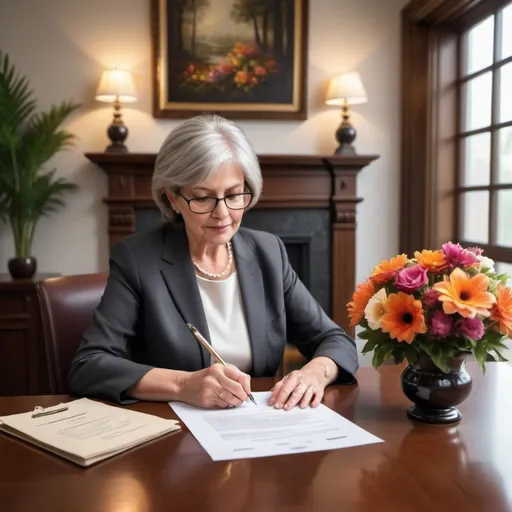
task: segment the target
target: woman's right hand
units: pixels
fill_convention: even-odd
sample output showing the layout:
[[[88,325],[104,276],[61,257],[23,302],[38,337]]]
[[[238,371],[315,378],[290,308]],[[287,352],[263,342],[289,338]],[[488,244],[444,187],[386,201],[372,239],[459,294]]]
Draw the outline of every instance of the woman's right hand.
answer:
[[[234,366],[226,367],[217,363],[205,369],[189,373],[185,376],[184,381],[181,387],[180,400],[187,403],[204,408],[225,408],[231,406],[239,406],[246,400],[251,392],[250,387],[250,376],[242,372]]]

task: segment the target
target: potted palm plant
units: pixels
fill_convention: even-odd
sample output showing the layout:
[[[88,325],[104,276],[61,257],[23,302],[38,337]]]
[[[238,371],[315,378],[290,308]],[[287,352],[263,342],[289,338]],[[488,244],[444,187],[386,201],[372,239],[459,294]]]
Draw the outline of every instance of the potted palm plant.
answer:
[[[7,222],[11,226],[15,248],[15,257],[9,260],[9,270],[13,278],[30,278],[35,274],[37,262],[32,253],[32,244],[38,221],[44,216],[51,214],[63,205],[63,194],[78,189],[76,185],[62,178],[55,177],[56,169],[48,169],[44,166],[57,153],[73,143],[75,136],[67,131],[59,129],[64,120],[81,105],[65,102],[51,107],[48,111],[36,113],[36,102],[26,77],[20,76],[6,54],[0,51],[0,222]]]

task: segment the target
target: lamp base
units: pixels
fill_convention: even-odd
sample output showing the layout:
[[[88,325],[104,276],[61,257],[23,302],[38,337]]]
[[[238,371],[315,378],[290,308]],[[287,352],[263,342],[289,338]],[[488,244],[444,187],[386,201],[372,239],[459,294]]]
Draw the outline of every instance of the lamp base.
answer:
[[[355,155],[356,153],[355,149],[351,144],[347,143],[344,143],[339,145],[336,149],[334,154],[337,155]]]
[[[124,144],[129,132],[122,119],[120,102],[116,99],[114,103],[114,110],[113,119],[107,130],[107,134],[111,142],[111,144],[107,147],[105,151],[111,153],[123,153],[128,152],[128,148]]]
[[[105,152],[110,153],[127,153],[128,149],[126,145],[122,142],[121,142],[116,141],[111,144],[105,149]]]
[[[336,155],[352,155],[356,154],[355,148],[352,145],[352,144],[356,138],[357,133],[356,131],[348,120],[348,115],[345,115],[343,120],[337,130],[335,134],[336,140],[338,141],[339,145],[335,152]]]

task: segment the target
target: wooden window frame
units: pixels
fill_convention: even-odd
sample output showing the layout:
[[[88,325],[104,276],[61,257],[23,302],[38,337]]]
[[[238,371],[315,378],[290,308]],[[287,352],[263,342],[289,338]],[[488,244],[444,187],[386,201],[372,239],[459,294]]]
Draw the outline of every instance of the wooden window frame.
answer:
[[[490,125],[480,129],[464,130],[460,125],[457,131],[457,144],[460,154],[463,140],[474,135],[485,133],[490,133],[490,185],[467,186],[462,184],[464,162],[460,157],[456,172],[456,185],[454,189],[456,238],[465,246],[475,245],[475,242],[464,238],[463,233],[462,210],[462,198],[464,193],[482,191],[489,192],[488,239],[488,244],[478,243],[487,256],[497,261],[512,264],[512,247],[498,246],[497,241],[498,208],[497,197],[497,191],[512,189],[512,183],[497,183],[498,163],[498,146],[497,135],[500,129],[512,126],[512,120],[504,122],[498,122],[499,110],[500,83],[497,79],[500,69],[506,65],[512,63],[512,56],[501,59],[502,17],[499,13],[505,6],[510,5],[510,0],[506,2],[494,2],[492,9],[488,9],[476,17],[472,15],[459,24],[459,62],[458,60],[459,74],[457,85],[458,90],[462,91],[463,86],[471,80],[488,72],[492,72],[492,102],[491,121]],[[488,66],[470,74],[463,74],[463,68],[465,52],[463,39],[466,32],[477,23],[491,15],[495,15],[494,22],[493,62]],[[463,96],[459,95],[459,102],[460,111],[459,120],[460,124],[465,117],[465,108]]]
[[[457,137],[460,132],[460,100],[458,83],[461,58],[460,35],[479,21],[509,4],[511,0],[411,0],[402,11],[402,96],[400,234],[400,251],[411,255],[416,250],[439,247],[445,240],[457,240],[459,175],[460,160]],[[512,261],[512,252],[505,248],[489,252],[488,256],[499,261]]]

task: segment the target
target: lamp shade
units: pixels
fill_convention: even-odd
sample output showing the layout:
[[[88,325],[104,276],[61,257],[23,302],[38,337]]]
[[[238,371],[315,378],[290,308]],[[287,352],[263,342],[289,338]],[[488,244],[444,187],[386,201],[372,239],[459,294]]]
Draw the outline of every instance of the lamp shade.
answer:
[[[135,89],[132,77],[130,71],[122,70],[116,68],[103,71],[99,85],[95,97],[98,101],[113,103],[116,99],[122,103],[127,103],[136,101]]]
[[[365,103],[367,102],[366,92],[361,79],[357,72],[349,72],[334,76],[330,81],[327,92],[326,99],[326,104],[338,106],[343,105],[347,101],[350,105]]]

